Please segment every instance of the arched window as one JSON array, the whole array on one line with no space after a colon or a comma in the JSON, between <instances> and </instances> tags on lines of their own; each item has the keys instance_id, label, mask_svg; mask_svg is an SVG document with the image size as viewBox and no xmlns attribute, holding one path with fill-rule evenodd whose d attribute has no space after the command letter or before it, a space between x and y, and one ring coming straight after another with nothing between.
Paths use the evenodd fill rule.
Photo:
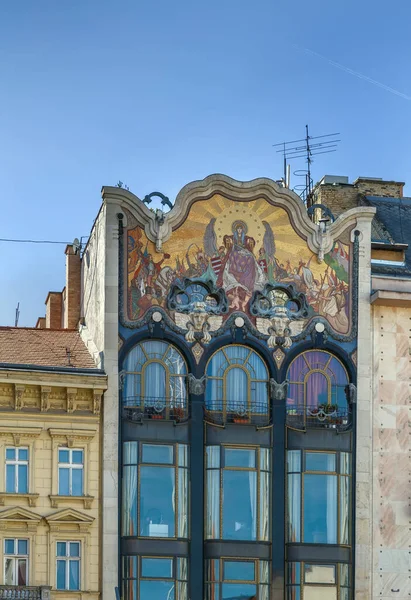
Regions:
<instances>
[{"instance_id":1,"label":"arched window","mask_svg":"<svg viewBox=\"0 0 411 600\"><path fill-rule=\"evenodd\" d=\"M307 420L316 424L333 425L348 425L348 410L346 392L346 387L349 382L347 371L339 359L327 352L319 350L311 350L302 353L293 360L288 370L287 377L289 381L287 399L287 421L289 425L295 419L295 426L299 428L297 423L303 416L304 426Z\"/></svg>"},{"instance_id":2,"label":"arched window","mask_svg":"<svg viewBox=\"0 0 411 600\"><path fill-rule=\"evenodd\" d=\"M124 408L140 407L149 417L151 410L152 416L159 415L164 415L164 409L169 410L186 407L186 388L187 368L184 360L180 353L171 345L162 341L145 341L132 348L126 357L122 374L124 378L122 395Z\"/></svg>"},{"instance_id":3,"label":"arched window","mask_svg":"<svg viewBox=\"0 0 411 600\"><path fill-rule=\"evenodd\" d=\"M248 417L253 414L267 414L269 409L268 396L268 384L269 378L267 369L264 362L258 354L251 349L240 345L231 345L223 348L215 353L209 361L207 366L206 407L208 411L218 411L226 414L234 413Z\"/></svg>"}]
</instances>

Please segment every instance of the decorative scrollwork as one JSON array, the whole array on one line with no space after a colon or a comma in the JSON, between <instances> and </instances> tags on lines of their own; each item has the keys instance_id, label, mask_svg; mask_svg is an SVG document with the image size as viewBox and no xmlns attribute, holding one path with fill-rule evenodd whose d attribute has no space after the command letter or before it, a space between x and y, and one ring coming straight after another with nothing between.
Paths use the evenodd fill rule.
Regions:
<instances>
[{"instance_id":1,"label":"decorative scrollwork","mask_svg":"<svg viewBox=\"0 0 411 600\"><path fill-rule=\"evenodd\" d=\"M307 319L313 311L308 304L305 296L302 292L297 292L293 284L286 286L266 284L263 291L255 291L251 300L250 307L251 314L257 317L256 322L257 329L269 335L267 343L270 348L281 346L288 349L292 344L292 337L296 335L302 331Z\"/></svg>"},{"instance_id":2,"label":"decorative scrollwork","mask_svg":"<svg viewBox=\"0 0 411 600\"><path fill-rule=\"evenodd\" d=\"M221 327L223 318L220 316L228 311L228 303L227 298L223 289L215 287L214 283L210 280L184 278L182 282L177 282L172 285L167 300L167 306L169 310L174 311L174 318L175 322L181 329L186 330L185 336L186 342L193 343L197 340L201 340L203 344L208 344L211 340L210 331L215 331Z\"/></svg>"}]
</instances>

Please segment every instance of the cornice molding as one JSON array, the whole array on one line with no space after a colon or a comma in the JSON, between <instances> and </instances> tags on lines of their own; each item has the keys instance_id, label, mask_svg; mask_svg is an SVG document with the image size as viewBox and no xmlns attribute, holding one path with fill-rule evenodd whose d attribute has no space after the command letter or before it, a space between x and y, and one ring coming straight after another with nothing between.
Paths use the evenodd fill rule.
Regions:
<instances>
[{"instance_id":1,"label":"cornice molding","mask_svg":"<svg viewBox=\"0 0 411 600\"><path fill-rule=\"evenodd\" d=\"M77 429L49 428L48 430L50 437L54 440L62 439L67 443L69 447L72 447L76 441L90 442L95 436L98 430L81 429Z\"/></svg>"},{"instance_id":2,"label":"cornice molding","mask_svg":"<svg viewBox=\"0 0 411 600\"><path fill-rule=\"evenodd\" d=\"M173 231L179 228L186 218L193 203L197 201L205 200L216 194L220 194L229 199L241 202L246 202L263 198L273 205L280 206L288 212L298 233L306 239L309 249L318 256L318 261L322 262L324 255L332 250L335 242L347 228L356 226L359 220L371 221L376 211L375 207L363 206L351 209L343 213L327 229L312 222L308 216L306 207L299 197L292 191L281 187L271 179L261 178L246 182L240 182L222 174L209 175L204 180L188 183L178 194L173 208L166 215L160 211L154 212L148 209L140 199L129 191L121 188L111 187L103 187L102 194L104 202L117 204L130 212L144 229L147 238L156 244L157 251L161 252L163 243L169 239ZM159 218L159 213L164 218Z\"/></svg>"},{"instance_id":3,"label":"cornice molding","mask_svg":"<svg viewBox=\"0 0 411 600\"><path fill-rule=\"evenodd\" d=\"M0 426L0 436L11 436L13 439L16 446L20 446L21 439L35 439L40 436L43 430L43 427L23 427L12 425L14 426Z\"/></svg>"}]
</instances>

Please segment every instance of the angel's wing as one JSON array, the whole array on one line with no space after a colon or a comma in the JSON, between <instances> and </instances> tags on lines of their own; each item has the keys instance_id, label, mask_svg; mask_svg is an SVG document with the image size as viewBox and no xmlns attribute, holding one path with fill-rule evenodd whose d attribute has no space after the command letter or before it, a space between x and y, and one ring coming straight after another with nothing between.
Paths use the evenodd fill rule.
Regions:
<instances>
[{"instance_id":1,"label":"angel's wing","mask_svg":"<svg viewBox=\"0 0 411 600\"><path fill-rule=\"evenodd\" d=\"M212 218L208 224L205 229L203 241L204 249L204 253L209 257L213 257L218 253L217 246L217 238L214 227L217 218Z\"/></svg>"},{"instance_id":2,"label":"angel's wing","mask_svg":"<svg viewBox=\"0 0 411 600\"><path fill-rule=\"evenodd\" d=\"M186 314L178 312L174 312L174 318L176 325L182 329L188 329L187 327L187 323L190 319L190 316Z\"/></svg>"},{"instance_id":3,"label":"angel's wing","mask_svg":"<svg viewBox=\"0 0 411 600\"><path fill-rule=\"evenodd\" d=\"M273 232L269 224L265 221L263 221L263 226L264 224L265 231L263 239L263 245L265 254L268 259L274 257L276 249L275 241Z\"/></svg>"},{"instance_id":4,"label":"angel's wing","mask_svg":"<svg viewBox=\"0 0 411 600\"><path fill-rule=\"evenodd\" d=\"M223 321L223 317L221 316L210 316L207 321L209 325L209 329L210 331L214 331L218 330L221 326Z\"/></svg>"},{"instance_id":5,"label":"angel's wing","mask_svg":"<svg viewBox=\"0 0 411 600\"><path fill-rule=\"evenodd\" d=\"M257 316L256 321L256 326L259 332L264 334L269 335L268 329L271 327L271 323L269 319L265 319Z\"/></svg>"},{"instance_id":6,"label":"angel's wing","mask_svg":"<svg viewBox=\"0 0 411 600\"><path fill-rule=\"evenodd\" d=\"M293 337L299 335L304 329L306 322L305 318L300 320L294 320L290 321L289 326L288 326L291 332L291 337Z\"/></svg>"}]
</instances>

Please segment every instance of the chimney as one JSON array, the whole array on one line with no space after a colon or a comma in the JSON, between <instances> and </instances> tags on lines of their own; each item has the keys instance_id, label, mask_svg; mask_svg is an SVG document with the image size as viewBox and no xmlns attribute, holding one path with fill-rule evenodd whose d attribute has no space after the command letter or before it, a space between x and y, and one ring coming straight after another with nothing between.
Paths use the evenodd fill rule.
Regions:
<instances>
[{"instance_id":1,"label":"chimney","mask_svg":"<svg viewBox=\"0 0 411 600\"><path fill-rule=\"evenodd\" d=\"M35 327L41 329L45 329L46 327L46 317L39 317L38 319Z\"/></svg>"},{"instance_id":2,"label":"chimney","mask_svg":"<svg viewBox=\"0 0 411 600\"><path fill-rule=\"evenodd\" d=\"M61 292L49 292L45 302L46 306L46 310L45 327L48 329L62 329L62 296Z\"/></svg>"},{"instance_id":3,"label":"chimney","mask_svg":"<svg viewBox=\"0 0 411 600\"><path fill-rule=\"evenodd\" d=\"M354 182L354 184L362 195L371 196L397 198L403 198L403 189L405 182L387 181L380 178L360 177Z\"/></svg>"},{"instance_id":4,"label":"chimney","mask_svg":"<svg viewBox=\"0 0 411 600\"><path fill-rule=\"evenodd\" d=\"M81 261L79 246L72 244L66 246L65 252L66 256L66 281L65 300L64 323L64 328L71 329L77 329L80 316L81 294Z\"/></svg>"}]
</instances>

